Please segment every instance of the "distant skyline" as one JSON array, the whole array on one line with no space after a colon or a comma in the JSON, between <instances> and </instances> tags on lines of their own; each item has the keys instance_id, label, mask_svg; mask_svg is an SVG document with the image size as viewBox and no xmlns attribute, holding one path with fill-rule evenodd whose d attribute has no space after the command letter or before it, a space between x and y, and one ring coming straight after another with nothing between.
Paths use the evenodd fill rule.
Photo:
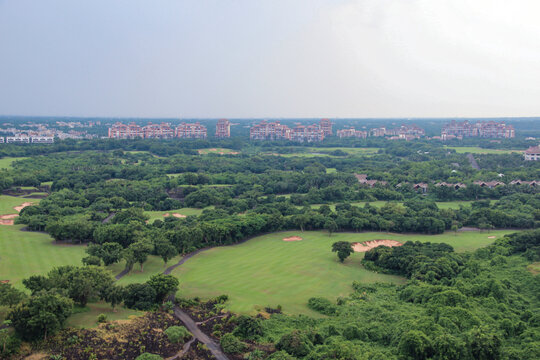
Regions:
<instances>
[{"instance_id":1,"label":"distant skyline","mask_svg":"<svg viewBox=\"0 0 540 360\"><path fill-rule=\"evenodd\" d=\"M96 0L92 1L46 0L0 0L0 115L163 118L422 118L531 117L540 116L540 2L533 0L297 0Z\"/></svg>"}]
</instances>

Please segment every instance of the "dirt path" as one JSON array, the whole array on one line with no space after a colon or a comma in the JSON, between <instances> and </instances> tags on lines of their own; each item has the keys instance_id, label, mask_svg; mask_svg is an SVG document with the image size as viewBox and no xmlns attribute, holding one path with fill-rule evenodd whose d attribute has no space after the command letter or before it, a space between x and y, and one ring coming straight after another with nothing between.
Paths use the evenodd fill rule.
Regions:
<instances>
[{"instance_id":1,"label":"dirt path","mask_svg":"<svg viewBox=\"0 0 540 360\"><path fill-rule=\"evenodd\" d=\"M115 212L111 212L102 222L102 224L106 224L107 223L115 216Z\"/></svg>"},{"instance_id":2,"label":"dirt path","mask_svg":"<svg viewBox=\"0 0 540 360\"><path fill-rule=\"evenodd\" d=\"M196 339L194 336L191 340L184 344L184 345L181 351L180 351L175 355L171 357L166 358L165 360L170 360L181 359L189 350L191 345Z\"/></svg>"},{"instance_id":3,"label":"dirt path","mask_svg":"<svg viewBox=\"0 0 540 360\"><path fill-rule=\"evenodd\" d=\"M192 257L206 250L210 249L212 248L203 248L187 254L179 260L179 262L171 266L164 270L163 274L168 275L177 267L180 266L186 261Z\"/></svg>"}]
</instances>

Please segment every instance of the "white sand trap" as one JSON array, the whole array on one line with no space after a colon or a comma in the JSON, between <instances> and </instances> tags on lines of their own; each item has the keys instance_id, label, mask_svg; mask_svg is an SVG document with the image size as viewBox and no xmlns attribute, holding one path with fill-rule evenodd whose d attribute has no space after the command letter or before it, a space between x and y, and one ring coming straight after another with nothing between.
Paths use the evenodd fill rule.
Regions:
<instances>
[{"instance_id":1,"label":"white sand trap","mask_svg":"<svg viewBox=\"0 0 540 360\"><path fill-rule=\"evenodd\" d=\"M8 214L4 215L0 215L0 225L14 225L14 220L12 220L20 215L17 214Z\"/></svg>"},{"instance_id":2,"label":"white sand trap","mask_svg":"<svg viewBox=\"0 0 540 360\"><path fill-rule=\"evenodd\" d=\"M163 217L167 217L171 215L169 213L165 213L164 215L163 213Z\"/></svg>"},{"instance_id":3,"label":"white sand trap","mask_svg":"<svg viewBox=\"0 0 540 360\"><path fill-rule=\"evenodd\" d=\"M488 236L488 239L494 239L497 237L495 236Z\"/></svg>"},{"instance_id":4,"label":"white sand trap","mask_svg":"<svg viewBox=\"0 0 540 360\"><path fill-rule=\"evenodd\" d=\"M177 218L186 218L187 216L182 214L176 213L174 213L171 215Z\"/></svg>"},{"instance_id":5,"label":"white sand trap","mask_svg":"<svg viewBox=\"0 0 540 360\"><path fill-rule=\"evenodd\" d=\"M284 241L299 241L304 240L301 237L297 236L290 236L292 237L288 237L281 239Z\"/></svg>"},{"instance_id":6,"label":"white sand trap","mask_svg":"<svg viewBox=\"0 0 540 360\"><path fill-rule=\"evenodd\" d=\"M369 241L361 243L353 243L352 246L354 251L357 252L366 252L373 248L375 248L379 246L385 246L389 247L402 246L403 244L397 241L393 240L390 240L384 239L382 240L377 240Z\"/></svg>"}]
</instances>

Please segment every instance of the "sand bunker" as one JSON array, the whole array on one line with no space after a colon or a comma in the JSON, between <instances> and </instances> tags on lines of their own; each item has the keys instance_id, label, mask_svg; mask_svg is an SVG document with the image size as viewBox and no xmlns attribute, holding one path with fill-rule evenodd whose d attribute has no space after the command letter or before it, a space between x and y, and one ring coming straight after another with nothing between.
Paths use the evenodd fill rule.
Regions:
<instances>
[{"instance_id":1,"label":"sand bunker","mask_svg":"<svg viewBox=\"0 0 540 360\"><path fill-rule=\"evenodd\" d=\"M288 237L281 239L284 241L299 241L304 240L301 237L297 236L290 236L292 237Z\"/></svg>"},{"instance_id":2,"label":"sand bunker","mask_svg":"<svg viewBox=\"0 0 540 360\"><path fill-rule=\"evenodd\" d=\"M488 236L488 239L494 239L497 237L495 236Z\"/></svg>"},{"instance_id":3,"label":"sand bunker","mask_svg":"<svg viewBox=\"0 0 540 360\"><path fill-rule=\"evenodd\" d=\"M12 220L20 215L17 214L7 214L3 215L0 215L0 225L14 225L14 220ZM18 206L14 207L14 209L18 212L19 212L24 208L28 206L35 205L35 203L29 202L24 202L24 203Z\"/></svg>"},{"instance_id":4,"label":"sand bunker","mask_svg":"<svg viewBox=\"0 0 540 360\"><path fill-rule=\"evenodd\" d=\"M14 209L18 212L19 212L24 208L28 206L36 205L34 204L36 203L28 202L24 202L24 203L18 206L14 207Z\"/></svg>"},{"instance_id":5,"label":"sand bunker","mask_svg":"<svg viewBox=\"0 0 540 360\"><path fill-rule=\"evenodd\" d=\"M163 217L167 217L171 215L169 213L165 213L164 215L163 213Z\"/></svg>"},{"instance_id":6,"label":"sand bunker","mask_svg":"<svg viewBox=\"0 0 540 360\"><path fill-rule=\"evenodd\" d=\"M176 213L174 213L171 215L177 218L186 218L187 216L182 214Z\"/></svg>"},{"instance_id":7,"label":"sand bunker","mask_svg":"<svg viewBox=\"0 0 540 360\"><path fill-rule=\"evenodd\" d=\"M366 252L373 248L375 248L379 246L385 246L389 247L402 246L403 244L397 241L393 240L388 240L384 239L382 240L377 240L369 241L362 243L353 243L352 246L354 251L357 252Z\"/></svg>"}]
</instances>

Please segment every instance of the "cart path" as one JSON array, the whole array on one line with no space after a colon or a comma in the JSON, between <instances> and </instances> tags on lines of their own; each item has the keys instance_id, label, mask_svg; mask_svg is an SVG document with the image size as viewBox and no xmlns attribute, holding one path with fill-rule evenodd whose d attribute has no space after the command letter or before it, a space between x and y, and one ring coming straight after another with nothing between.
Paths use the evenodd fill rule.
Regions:
<instances>
[{"instance_id":1,"label":"cart path","mask_svg":"<svg viewBox=\"0 0 540 360\"><path fill-rule=\"evenodd\" d=\"M470 152L469 154L468 152L467 157L472 167L477 170L480 170L480 168L477 162L474 157Z\"/></svg>"}]
</instances>

